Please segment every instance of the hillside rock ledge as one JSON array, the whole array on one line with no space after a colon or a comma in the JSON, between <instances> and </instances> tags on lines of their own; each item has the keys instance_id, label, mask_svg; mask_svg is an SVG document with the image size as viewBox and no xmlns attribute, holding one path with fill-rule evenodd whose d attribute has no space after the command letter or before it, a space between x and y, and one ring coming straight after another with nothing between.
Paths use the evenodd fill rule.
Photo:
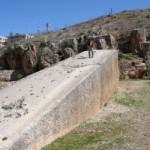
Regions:
<instances>
[{"instance_id":1,"label":"hillside rock ledge","mask_svg":"<svg viewBox=\"0 0 150 150\"><path fill-rule=\"evenodd\" d=\"M8 87L1 90L0 93L0 150L38 150L55 139L63 135L79 125L81 123L90 118L99 111L102 107L109 99L114 91L116 91L118 84L118 52L115 50L94 50L94 58L88 58L88 52L86 51L75 56L67 59L53 66L40 71L25 78Z\"/></svg>"}]
</instances>

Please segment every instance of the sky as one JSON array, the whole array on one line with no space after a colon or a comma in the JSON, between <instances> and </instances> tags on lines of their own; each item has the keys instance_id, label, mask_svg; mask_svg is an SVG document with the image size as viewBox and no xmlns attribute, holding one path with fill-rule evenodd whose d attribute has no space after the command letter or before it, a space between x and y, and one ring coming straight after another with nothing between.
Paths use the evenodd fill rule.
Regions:
<instances>
[{"instance_id":1,"label":"sky","mask_svg":"<svg viewBox=\"0 0 150 150\"><path fill-rule=\"evenodd\" d=\"M35 33L39 30L40 32L45 31L46 31L46 24L48 21L50 30L57 30L57 29L72 25L98 17L105 15L106 15L110 12L112 7L112 12L115 13L119 12L123 10L131 10L145 8L150 8L150 0L0 0L0 32L0 36L8 36L11 31L14 34L18 33L22 34L23 33Z\"/></svg>"}]
</instances>

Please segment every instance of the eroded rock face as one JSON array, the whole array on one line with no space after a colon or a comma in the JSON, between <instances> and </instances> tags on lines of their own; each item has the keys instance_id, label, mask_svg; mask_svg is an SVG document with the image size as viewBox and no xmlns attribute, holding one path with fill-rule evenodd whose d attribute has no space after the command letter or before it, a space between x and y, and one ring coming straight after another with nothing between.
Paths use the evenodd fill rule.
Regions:
<instances>
[{"instance_id":1,"label":"eroded rock face","mask_svg":"<svg viewBox=\"0 0 150 150\"><path fill-rule=\"evenodd\" d=\"M114 37L110 34L106 35L102 35L92 36L88 37L88 39L93 39L94 41L94 48L97 49L116 49L117 47L117 43Z\"/></svg>"},{"instance_id":2,"label":"eroded rock face","mask_svg":"<svg viewBox=\"0 0 150 150\"><path fill-rule=\"evenodd\" d=\"M73 49L68 47L64 49L62 49L62 54L63 52L64 59L75 56L75 53Z\"/></svg>"},{"instance_id":3,"label":"eroded rock face","mask_svg":"<svg viewBox=\"0 0 150 150\"><path fill-rule=\"evenodd\" d=\"M36 71L37 64L37 60L36 49L35 45L29 45L27 49L27 51L26 49L22 55L22 57L21 61L22 67L25 73L26 74L30 74Z\"/></svg>"},{"instance_id":4,"label":"eroded rock face","mask_svg":"<svg viewBox=\"0 0 150 150\"><path fill-rule=\"evenodd\" d=\"M25 74L29 74L33 73L36 67L37 63L36 49L35 45L32 45L32 44L27 47L23 45L16 45L12 47L8 48L8 50L6 54L6 61L8 65L8 69L9 68L14 70L23 69Z\"/></svg>"},{"instance_id":5,"label":"eroded rock face","mask_svg":"<svg viewBox=\"0 0 150 150\"><path fill-rule=\"evenodd\" d=\"M143 31L140 29L136 29L132 31L130 35L130 48L133 53L135 53L135 52L142 56L143 56L143 49L144 35Z\"/></svg>"},{"instance_id":6,"label":"eroded rock face","mask_svg":"<svg viewBox=\"0 0 150 150\"><path fill-rule=\"evenodd\" d=\"M0 58L0 67L3 67L5 63L5 59L2 55Z\"/></svg>"},{"instance_id":7,"label":"eroded rock face","mask_svg":"<svg viewBox=\"0 0 150 150\"><path fill-rule=\"evenodd\" d=\"M15 81L20 79L24 77L24 71L22 70L0 70L0 81Z\"/></svg>"},{"instance_id":8,"label":"eroded rock face","mask_svg":"<svg viewBox=\"0 0 150 150\"><path fill-rule=\"evenodd\" d=\"M13 50L9 51L9 52L6 57L6 60L8 65L10 69L16 69L17 67L16 59L16 55L14 50Z\"/></svg>"},{"instance_id":9,"label":"eroded rock face","mask_svg":"<svg viewBox=\"0 0 150 150\"><path fill-rule=\"evenodd\" d=\"M21 63L22 57L24 52L27 48L25 46L21 45L17 45L9 47L6 55L6 60L8 65L10 69L17 69L15 70L20 69L22 68Z\"/></svg>"},{"instance_id":10,"label":"eroded rock face","mask_svg":"<svg viewBox=\"0 0 150 150\"><path fill-rule=\"evenodd\" d=\"M61 50L67 48L72 48L76 54L77 52L78 54L78 39L76 38L68 38L64 39L59 42L60 48Z\"/></svg>"},{"instance_id":11,"label":"eroded rock face","mask_svg":"<svg viewBox=\"0 0 150 150\"><path fill-rule=\"evenodd\" d=\"M35 45L32 45L32 44L27 47L22 45L15 45L14 47L10 47L8 50L7 54L6 55L6 60L9 67L9 68L14 70L23 69L25 74L29 74L33 73L35 68L37 64L36 49Z\"/></svg>"},{"instance_id":12,"label":"eroded rock face","mask_svg":"<svg viewBox=\"0 0 150 150\"><path fill-rule=\"evenodd\" d=\"M25 75L28 75L33 73L37 71L53 65L61 60L63 60L67 58L72 57L80 52L87 50L87 41L90 37L94 39L94 45L95 49L109 49L113 48L114 44L113 36L109 35L99 36L95 36L95 35L91 37L87 35L83 35L76 38L67 38L62 40L55 43L45 40L40 43L39 47L35 47L35 45L31 44L26 46L21 44L17 45L10 46L7 50L7 52L4 58L1 57L0 62L1 66L2 66L7 63L7 67L4 67L13 70L18 70L22 69L23 70Z\"/></svg>"},{"instance_id":13,"label":"eroded rock face","mask_svg":"<svg viewBox=\"0 0 150 150\"><path fill-rule=\"evenodd\" d=\"M145 44L144 42L144 59L148 69L150 69L150 42L146 42Z\"/></svg>"},{"instance_id":14,"label":"eroded rock face","mask_svg":"<svg viewBox=\"0 0 150 150\"><path fill-rule=\"evenodd\" d=\"M44 42L46 43L42 43L40 46L39 50L37 54L38 58L38 65L39 69L43 69L52 65L58 62L59 62L59 58L58 53L57 55L58 50L57 46L53 44L53 45L50 43Z\"/></svg>"}]
</instances>

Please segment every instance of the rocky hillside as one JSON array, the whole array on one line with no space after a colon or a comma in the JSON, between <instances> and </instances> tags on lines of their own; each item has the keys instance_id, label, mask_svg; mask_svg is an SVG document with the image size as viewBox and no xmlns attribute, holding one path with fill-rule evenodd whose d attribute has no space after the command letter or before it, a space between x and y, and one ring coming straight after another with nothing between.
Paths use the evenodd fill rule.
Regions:
<instances>
[{"instance_id":1,"label":"rocky hillside","mask_svg":"<svg viewBox=\"0 0 150 150\"><path fill-rule=\"evenodd\" d=\"M80 23L69 27L66 27L60 30L51 32L49 33L45 33L35 34L35 38L25 41L28 43L33 42L37 43L45 38L50 40L53 41L61 40L61 39L69 37L76 37L80 35L87 34L96 34L107 33L111 34L117 39L128 36L133 29L140 28L144 28L150 31L150 9L140 9L142 10L137 10L129 11L125 10L119 13L115 14L110 14L100 17L83 22Z\"/></svg>"},{"instance_id":2,"label":"rocky hillside","mask_svg":"<svg viewBox=\"0 0 150 150\"><path fill-rule=\"evenodd\" d=\"M150 16L150 9L142 9L144 10L124 11L117 14L111 14L94 19L61 29L57 31L53 31L46 33L39 33L34 35L34 38L22 41L7 46L0 49L0 67L3 71L0 71L1 76L0 80L16 80L24 76L53 65L58 62L79 53L88 49L88 42L92 40L94 43L94 49L119 49L120 71L120 76L124 79L127 75L130 78L141 78L150 76L150 24L149 20ZM6 69L13 70L8 72ZM131 53L129 55L123 53Z\"/></svg>"}]
</instances>

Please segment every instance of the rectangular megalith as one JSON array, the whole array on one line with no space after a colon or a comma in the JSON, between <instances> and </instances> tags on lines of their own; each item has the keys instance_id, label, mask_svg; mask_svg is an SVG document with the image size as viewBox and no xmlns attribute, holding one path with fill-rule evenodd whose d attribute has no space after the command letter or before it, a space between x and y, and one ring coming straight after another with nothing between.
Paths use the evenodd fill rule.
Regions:
<instances>
[{"instance_id":1,"label":"rectangular megalith","mask_svg":"<svg viewBox=\"0 0 150 150\"><path fill-rule=\"evenodd\" d=\"M109 99L117 88L118 84L118 52L115 50L94 50L94 58L88 58L88 52L86 51L66 60L59 63L54 66L50 67L31 75L0 91L0 149L3 150L34 150L32 149L38 150L55 139L63 135L71 130L97 113L102 107Z\"/></svg>"}]
</instances>

